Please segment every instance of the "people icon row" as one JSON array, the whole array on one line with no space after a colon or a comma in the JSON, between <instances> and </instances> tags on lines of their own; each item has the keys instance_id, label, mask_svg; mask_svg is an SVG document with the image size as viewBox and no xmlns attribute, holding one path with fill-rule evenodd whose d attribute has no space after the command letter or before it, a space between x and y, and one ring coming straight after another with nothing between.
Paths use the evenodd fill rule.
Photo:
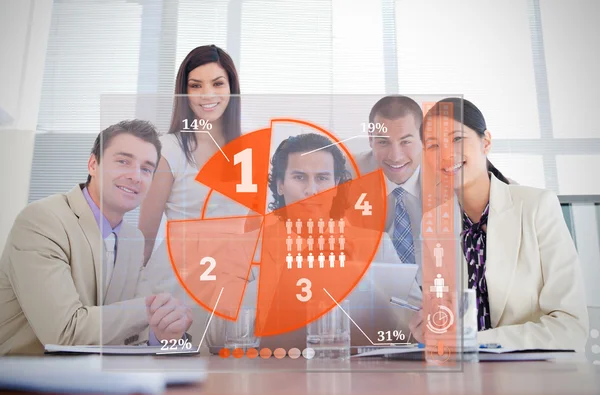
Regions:
<instances>
[{"instance_id":1,"label":"people icon row","mask_svg":"<svg viewBox=\"0 0 600 395\"><path fill-rule=\"evenodd\" d=\"M304 243L304 239L298 235L295 240L290 236L287 237L286 242L287 251L291 253L293 246L294 242L296 244L296 248L298 252L302 251ZM338 242L340 251L343 251L345 247L345 237L341 234L338 239L331 234L327 240L329 243L329 249L332 250L335 248L336 241ZM313 251L314 244L315 240L312 235L308 235L310 236L306 239L306 245L309 251ZM317 242L319 249L319 251L323 251L325 246L325 238L322 234L317 238Z\"/></svg>"},{"instance_id":2,"label":"people icon row","mask_svg":"<svg viewBox=\"0 0 600 395\"><path fill-rule=\"evenodd\" d=\"M319 268L325 268L325 261L328 260L330 269L335 267L336 256L332 251L326 259L325 255L322 251L317 258L319 264ZM296 257L293 257L291 253L288 253L286 257L287 268L292 269L294 261L296 262L296 268L301 269L304 261L302 254L298 253ZM313 268L315 260L315 256L311 253L305 258L309 268ZM340 268L344 268L346 257L344 253L345 252L341 252L338 258Z\"/></svg>"},{"instance_id":3,"label":"people icon row","mask_svg":"<svg viewBox=\"0 0 600 395\"><path fill-rule=\"evenodd\" d=\"M294 224L292 220L288 218L285 223L287 234L290 235L292 234L292 230L295 224L295 229L297 234L302 234L303 223L301 219L297 219ZM331 217L327 223L327 229L331 234L335 233L335 228L336 222ZM321 217L317 222L317 226L320 234L323 234L325 231L325 222ZM337 223L340 235L344 233L345 225L345 221L342 217ZM306 225L309 234L313 234L314 222L311 217L307 222Z\"/></svg>"}]
</instances>

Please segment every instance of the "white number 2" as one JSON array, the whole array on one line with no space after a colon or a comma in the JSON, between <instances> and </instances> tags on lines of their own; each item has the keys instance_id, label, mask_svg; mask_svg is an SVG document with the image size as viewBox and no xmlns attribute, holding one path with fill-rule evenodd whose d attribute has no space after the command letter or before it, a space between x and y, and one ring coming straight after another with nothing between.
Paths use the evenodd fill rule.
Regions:
<instances>
[{"instance_id":1,"label":"white number 2","mask_svg":"<svg viewBox=\"0 0 600 395\"><path fill-rule=\"evenodd\" d=\"M214 258L210 257L205 257L200 261L200 265L203 265L207 263L207 262L211 264L210 265L207 269L200 277L200 281L212 281L216 280L216 275L210 275L211 271L215 268L216 264L216 260Z\"/></svg>"},{"instance_id":2,"label":"white number 2","mask_svg":"<svg viewBox=\"0 0 600 395\"><path fill-rule=\"evenodd\" d=\"M236 192L241 193L257 193L257 184L252 183L252 148L248 148L234 155L234 165L241 163L241 183L236 184Z\"/></svg>"},{"instance_id":3,"label":"white number 2","mask_svg":"<svg viewBox=\"0 0 600 395\"><path fill-rule=\"evenodd\" d=\"M311 288L312 284L310 280L305 278L302 278L297 281L296 285L302 287L300 291L306 294L304 295L300 294L296 294L297 299L302 302L306 302L310 300L312 296L312 293Z\"/></svg>"},{"instance_id":4,"label":"white number 2","mask_svg":"<svg viewBox=\"0 0 600 395\"><path fill-rule=\"evenodd\" d=\"M355 209L358 210L363 210L362 215L364 216L368 216L372 215L372 207L369 203L368 201L364 200L366 198L367 194L368 193L362 193L355 204Z\"/></svg>"}]
</instances>

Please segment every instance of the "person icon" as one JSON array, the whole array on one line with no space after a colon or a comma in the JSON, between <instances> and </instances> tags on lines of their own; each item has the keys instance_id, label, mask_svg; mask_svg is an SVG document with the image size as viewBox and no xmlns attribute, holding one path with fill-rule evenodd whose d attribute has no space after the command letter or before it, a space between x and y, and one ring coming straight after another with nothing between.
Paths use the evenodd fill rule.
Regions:
<instances>
[{"instance_id":1,"label":"person icon","mask_svg":"<svg viewBox=\"0 0 600 395\"><path fill-rule=\"evenodd\" d=\"M287 251L290 252L292 251L292 247L293 241L291 237L291 236L288 235L286 241Z\"/></svg>"},{"instance_id":2,"label":"person icon","mask_svg":"<svg viewBox=\"0 0 600 395\"><path fill-rule=\"evenodd\" d=\"M333 234L335 230L335 222L331 217L329 221L328 220L328 225L329 233Z\"/></svg>"},{"instance_id":3,"label":"person icon","mask_svg":"<svg viewBox=\"0 0 600 395\"><path fill-rule=\"evenodd\" d=\"M296 239L297 252L298 251L299 253L302 249L302 246L303 242L302 238L299 234Z\"/></svg>"},{"instance_id":4,"label":"person icon","mask_svg":"<svg viewBox=\"0 0 600 395\"><path fill-rule=\"evenodd\" d=\"M341 252L339 256L340 267L343 268L345 263L346 256L345 256L344 252Z\"/></svg>"},{"instance_id":5,"label":"person icon","mask_svg":"<svg viewBox=\"0 0 600 395\"><path fill-rule=\"evenodd\" d=\"M324 250L324 246L325 240L322 234L321 234L318 239L318 242L320 251L322 251Z\"/></svg>"},{"instance_id":6,"label":"person icon","mask_svg":"<svg viewBox=\"0 0 600 395\"><path fill-rule=\"evenodd\" d=\"M296 222L296 232L297 234L301 234L302 224L302 222L299 218Z\"/></svg>"},{"instance_id":7,"label":"person icon","mask_svg":"<svg viewBox=\"0 0 600 395\"><path fill-rule=\"evenodd\" d=\"M329 240L328 238L330 249L333 250L335 246L335 239L333 235L330 235Z\"/></svg>"},{"instance_id":8,"label":"person icon","mask_svg":"<svg viewBox=\"0 0 600 395\"><path fill-rule=\"evenodd\" d=\"M342 218L338 221L338 225L339 229L341 235L342 234L344 233L345 223L344 219Z\"/></svg>"},{"instance_id":9,"label":"person icon","mask_svg":"<svg viewBox=\"0 0 600 395\"><path fill-rule=\"evenodd\" d=\"M341 234L338 240L340 248L340 250L344 250L345 241L345 237L342 235Z\"/></svg>"},{"instance_id":10,"label":"person icon","mask_svg":"<svg viewBox=\"0 0 600 395\"><path fill-rule=\"evenodd\" d=\"M313 233L314 222L311 217L307 222L308 233L311 234Z\"/></svg>"},{"instance_id":11,"label":"person icon","mask_svg":"<svg viewBox=\"0 0 600 395\"><path fill-rule=\"evenodd\" d=\"M288 253L286 257L287 267L289 269L291 269L292 268L293 258L291 254L292 253Z\"/></svg>"},{"instance_id":12,"label":"person icon","mask_svg":"<svg viewBox=\"0 0 600 395\"><path fill-rule=\"evenodd\" d=\"M296 257L297 268L300 269L302 268L302 264L303 258L301 254L299 252L298 255Z\"/></svg>"},{"instance_id":13,"label":"person icon","mask_svg":"<svg viewBox=\"0 0 600 395\"><path fill-rule=\"evenodd\" d=\"M333 252L331 252L328 258L329 258L330 266L330 268L334 268L335 267L334 263L335 265L335 256Z\"/></svg>"},{"instance_id":14,"label":"person icon","mask_svg":"<svg viewBox=\"0 0 600 395\"><path fill-rule=\"evenodd\" d=\"M436 243L436 247L434 249L434 255L436 262L436 267L442 267L442 260L444 253L444 249L442 248L440 243Z\"/></svg>"},{"instance_id":15,"label":"person icon","mask_svg":"<svg viewBox=\"0 0 600 395\"><path fill-rule=\"evenodd\" d=\"M307 258L308 263L309 267L309 268L313 268L314 258L313 254L311 253L310 252Z\"/></svg>"},{"instance_id":16,"label":"person icon","mask_svg":"<svg viewBox=\"0 0 600 395\"><path fill-rule=\"evenodd\" d=\"M325 257L323 253L321 252L319 255L318 259L319 263L319 267L322 268L324 267Z\"/></svg>"},{"instance_id":17,"label":"person icon","mask_svg":"<svg viewBox=\"0 0 600 395\"><path fill-rule=\"evenodd\" d=\"M313 251L314 239L311 234L307 239L307 243L309 251Z\"/></svg>"},{"instance_id":18,"label":"person icon","mask_svg":"<svg viewBox=\"0 0 600 395\"><path fill-rule=\"evenodd\" d=\"M291 219L288 218L285 223L287 234L290 235L292 231L292 223Z\"/></svg>"},{"instance_id":19,"label":"person icon","mask_svg":"<svg viewBox=\"0 0 600 395\"><path fill-rule=\"evenodd\" d=\"M321 217L318 222L319 233L321 233L321 235L324 231L325 222L324 221Z\"/></svg>"},{"instance_id":20,"label":"person icon","mask_svg":"<svg viewBox=\"0 0 600 395\"><path fill-rule=\"evenodd\" d=\"M438 298L442 298L443 296L444 280L440 273L438 274L436 279L434 281L434 285L436 288L436 297Z\"/></svg>"},{"instance_id":21,"label":"person icon","mask_svg":"<svg viewBox=\"0 0 600 395\"><path fill-rule=\"evenodd\" d=\"M448 286L444 285L445 281L441 274L437 274L436 279L434 279L434 285L430 287L430 292L435 292L436 294L436 298L442 298L444 292L448 292Z\"/></svg>"}]
</instances>

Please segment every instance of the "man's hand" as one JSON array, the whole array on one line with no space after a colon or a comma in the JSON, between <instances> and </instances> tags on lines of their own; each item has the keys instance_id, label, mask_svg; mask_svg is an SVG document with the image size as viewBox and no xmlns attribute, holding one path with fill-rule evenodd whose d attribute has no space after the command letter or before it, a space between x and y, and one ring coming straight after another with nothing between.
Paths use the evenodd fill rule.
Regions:
<instances>
[{"instance_id":1,"label":"man's hand","mask_svg":"<svg viewBox=\"0 0 600 395\"><path fill-rule=\"evenodd\" d=\"M420 343L424 343L423 320L423 311L421 310L413 314L409 323L409 328L411 332L412 336L416 340Z\"/></svg>"},{"instance_id":2,"label":"man's hand","mask_svg":"<svg viewBox=\"0 0 600 395\"><path fill-rule=\"evenodd\" d=\"M177 339L181 339L193 322L192 313L191 309L182 302L168 293L163 293L146 297L146 304L148 321L151 330L159 341Z\"/></svg>"}]
</instances>

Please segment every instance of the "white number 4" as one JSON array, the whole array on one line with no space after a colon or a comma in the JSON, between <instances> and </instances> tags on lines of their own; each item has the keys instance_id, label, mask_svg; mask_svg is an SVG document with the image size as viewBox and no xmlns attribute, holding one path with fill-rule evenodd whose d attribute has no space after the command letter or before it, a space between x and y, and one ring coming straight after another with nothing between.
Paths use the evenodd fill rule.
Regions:
<instances>
[{"instance_id":1,"label":"white number 4","mask_svg":"<svg viewBox=\"0 0 600 395\"><path fill-rule=\"evenodd\" d=\"M362 193L356 202L354 208L357 210L363 210L362 213L363 216L368 216L372 215L372 207L367 200L363 200L367 197L367 193Z\"/></svg>"}]
</instances>

